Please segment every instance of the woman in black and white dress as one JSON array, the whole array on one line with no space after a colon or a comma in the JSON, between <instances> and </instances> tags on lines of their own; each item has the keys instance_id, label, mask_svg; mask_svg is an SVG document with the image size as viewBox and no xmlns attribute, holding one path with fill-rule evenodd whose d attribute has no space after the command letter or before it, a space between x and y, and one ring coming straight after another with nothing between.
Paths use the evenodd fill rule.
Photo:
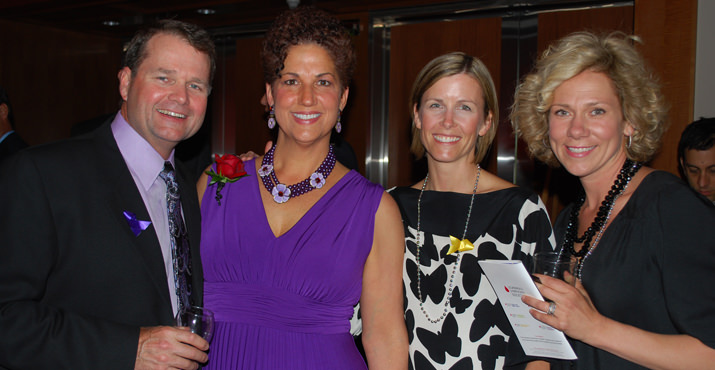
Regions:
<instances>
[{"instance_id":1,"label":"woman in black and white dress","mask_svg":"<svg viewBox=\"0 0 715 370\"><path fill-rule=\"evenodd\" d=\"M425 179L409 187L399 187L390 191L401 210L406 238L405 262L403 273L405 288L405 314L410 344L410 364L413 369L460 369L545 368L547 363L525 356L493 289L476 261L487 259L521 260L530 268L532 255L539 249L553 250L554 239L548 215L539 197L532 192L518 187L482 169L479 164L486 154L495 135L498 122L498 108L495 88L488 70L479 59L457 52L440 56L428 63L419 74L412 89L411 101L413 120L412 152L418 157L426 156L428 173Z\"/></svg>"}]
</instances>

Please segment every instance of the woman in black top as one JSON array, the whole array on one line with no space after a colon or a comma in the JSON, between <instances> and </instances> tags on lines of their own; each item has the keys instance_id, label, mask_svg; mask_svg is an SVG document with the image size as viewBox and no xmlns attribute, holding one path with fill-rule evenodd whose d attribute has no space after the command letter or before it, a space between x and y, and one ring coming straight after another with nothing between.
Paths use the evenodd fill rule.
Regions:
<instances>
[{"instance_id":1,"label":"woman in black top","mask_svg":"<svg viewBox=\"0 0 715 370\"><path fill-rule=\"evenodd\" d=\"M637 38L618 33L600 37L586 32L570 35L551 46L517 90L511 117L518 134L528 143L531 153L539 159L554 165L560 164L580 181L584 191L581 197L561 213L556 222L557 250L577 257L578 265L573 276L567 275L566 280L576 285L541 275L539 288L547 303L527 296L523 301L531 306L534 317L566 333L571 339L579 359L569 365L579 369L710 369L715 363L715 290L701 288L715 277L715 209L710 202L695 193L673 175L643 166L657 150L665 128L666 108L659 87L631 43Z\"/></svg>"}]
</instances>

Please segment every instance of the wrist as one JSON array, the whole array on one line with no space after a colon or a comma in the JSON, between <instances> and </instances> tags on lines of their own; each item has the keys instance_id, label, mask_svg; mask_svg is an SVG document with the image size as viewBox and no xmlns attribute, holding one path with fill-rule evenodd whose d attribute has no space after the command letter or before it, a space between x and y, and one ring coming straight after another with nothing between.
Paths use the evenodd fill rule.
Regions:
<instances>
[{"instance_id":1,"label":"wrist","mask_svg":"<svg viewBox=\"0 0 715 370\"><path fill-rule=\"evenodd\" d=\"M607 347L610 342L609 338L614 338L609 333L613 330L613 326L616 322L598 313L596 318L592 319L592 330L587 331L586 336L581 341L597 348L603 349Z\"/></svg>"}]
</instances>

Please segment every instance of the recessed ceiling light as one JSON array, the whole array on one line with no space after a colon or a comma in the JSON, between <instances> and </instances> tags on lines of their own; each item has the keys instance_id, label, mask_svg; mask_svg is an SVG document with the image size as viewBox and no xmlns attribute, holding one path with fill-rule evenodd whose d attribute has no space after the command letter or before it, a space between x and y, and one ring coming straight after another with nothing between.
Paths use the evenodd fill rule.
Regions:
<instances>
[{"instance_id":1,"label":"recessed ceiling light","mask_svg":"<svg viewBox=\"0 0 715 370\"><path fill-rule=\"evenodd\" d=\"M110 21L106 21L102 22L103 25L112 27L121 25L120 24L120 22L116 21L108 20Z\"/></svg>"},{"instance_id":2,"label":"recessed ceiling light","mask_svg":"<svg viewBox=\"0 0 715 370\"><path fill-rule=\"evenodd\" d=\"M197 13L204 15L211 15L216 13L217 12L213 9L206 8L202 8L197 10Z\"/></svg>"}]
</instances>

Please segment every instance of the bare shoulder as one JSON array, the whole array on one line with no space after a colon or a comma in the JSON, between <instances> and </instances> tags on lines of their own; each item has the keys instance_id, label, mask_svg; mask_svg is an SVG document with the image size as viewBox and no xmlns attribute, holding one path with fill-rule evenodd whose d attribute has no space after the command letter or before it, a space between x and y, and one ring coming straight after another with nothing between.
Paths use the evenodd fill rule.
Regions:
<instances>
[{"instance_id":1,"label":"bare shoulder","mask_svg":"<svg viewBox=\"0 0 715 370\"><path fill-rule=\"evenodd\" d=\"M385 253L396 258L400 259L403 253L404 243L404 236L399 208L391 195L383 191L379 206L375 215L374 240L372 250L370 254L371 256L376 254L384 256Z\"/></svg>"},{"instance_id":2,"label":"bare shoulder","mask_svg":"<svg viewBox=\"0 0 715 370\"><path fill-rule=\"evenodd\" d=\"M378 209L375 216L375 231L377 235L384 233L394 235L396 230L401 230L401 217L399 209L393 197L385 191L383 191Z\"/></svg>"},{"instance_id":3,"label":"bare shoulder","mask_svg":"<svg viewBox=\"0 0 715 370\"><path fill-rule=\"evenodd\" d=\"M516 185L497 176L489 172L482 169L480 176L479 184L478 189L478 193L487 193L506 189L516 187Z\"/></svg>"},{"instance_id":4,"label":"bare shoulder","mask_svg":"<svg viewBox=\"0 0 715 370\"><path fill-rule=\"evenodd\" d=\"M340 179L350 172L350 169L338 162L336 162L335 166L331 175L336 177L335 178L339 180Z\"/></svg>"},{"instance_id":5,"label":"bare shoulder","mask_svg":"<svg viewBox=\"0 0 715 370\"><path fill-rule=\"evenodd\" d=\"M390 194L383 190L380 201L375 217L375 222L376 230L378 230L384 226L391 227L396 221L397 223L401 222L401 218L399 209L394 199Z\"/></svg>"},{"instance_id":6,"label":"bare shoulder","mask_svg":"<svg viewBox=\"0 0 715 370\"><path fill-rule=\"evenodd\" d=\"M206 172L210 170L212 166L213 165L209 165L202 173L198 180L196 185L199 203L199 206L201 206L202 199L208 185L208 175Z\"/></svg>"}]
</instances>

